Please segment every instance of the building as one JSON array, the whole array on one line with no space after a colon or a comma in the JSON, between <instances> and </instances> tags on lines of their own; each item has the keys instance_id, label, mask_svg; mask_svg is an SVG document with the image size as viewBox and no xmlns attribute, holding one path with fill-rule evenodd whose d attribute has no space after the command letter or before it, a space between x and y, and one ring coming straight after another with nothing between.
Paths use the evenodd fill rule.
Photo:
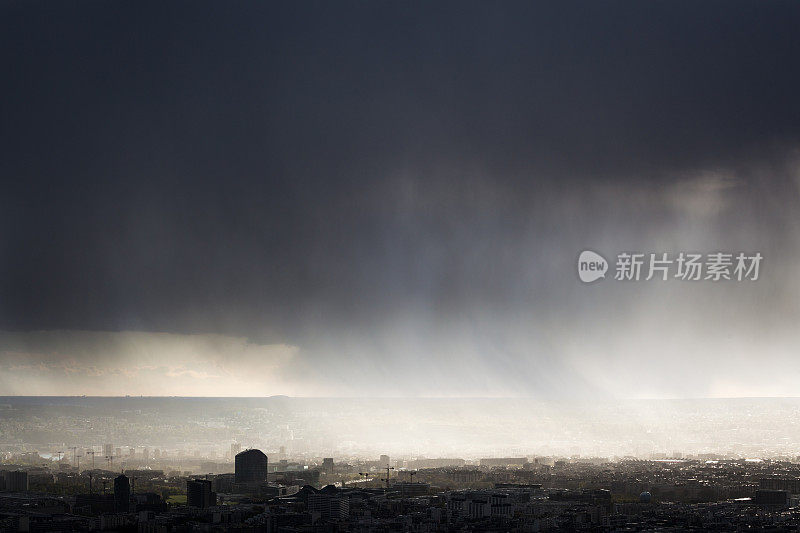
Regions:
<instances>
[{"instance_id":1,"label":"building","mask_svg":"<svg viewBox=\"0 0 800 533\"><path fill-rule=\"evenodd\" d=\"M323 458L322 469L323 472L327 474L332 474L334 470L334 462L333 458Z\"/></svg>"},{"instance_id":2,"label":"building","mask_svg":"<svg viewBox=\"0 0 800 533\"><path fill-rule=\"evenodd\" d=\"M114 507L116 512L128 512L130 508L130 501L131 489L128 477L124 475L117 476L114 480Z\"/></svg>"},{"instance_id":3,"label":"building","mask_svg":"<svg viewBox=\"0 0 800 533\"><path fill-rule=\"evenodd\" d=\"M794 478L760 478L759 488L763 490L780 490L789 492L791 494L800 494L800 479Z\"/></svg>"},{"instance_id":4,"label":"building","mask_svg":"<svg viewBox=\"0 0 800 533\"><path fill-rule=\"evenodd\" d=\"M24 471L7 471L1 473L4 480L5 491L12 492L23 492L28 491L29 484L28 479L28 473Z\"/></svg>"},{"instance_id":5,"label":"building","mask_svg":"<svg viewBox=\"0 0 800 533\"><path fill-rule=\"evenodd\" d=\"M226 462L205 461L200 463L200 472L207 474L222 474L233 473L233 463Z\"/></svg>"},{"instance_id":6,"label":"building","mask_svg":"<svg viewBox=\"0 0 800 533\"><path fill-rule=\"evenodd\" d=\"M428 493L430 488L430 484L421 482L396 482L392 487L394 491L399 491L404 497L412 497L424 495Z\"/></svg>"},{"instance_id":7,"label":"building","mask_svg":"<svg viewBox=\"0 0 800 533\"><path fill-rule=\"evenodd\" d=\"M308 512L312 514L318 513L320 518L324 520L339 520L349 518L349 502L348 498L337 494L321 493L308 494Z\"/></svg>"},{"instance_id":8,"label":"building","mask_svg":"<svg viewBox=\"0 0 800 533\"><path fill-rule=\"evenodd\" d=\"M267 481L268 458L264 453L256 449L251 449L238 453L235 457L235 482L244 484L251 483L261 483Z\"/></svg>"},{"instance_id":9,"label":"building","mask_svg":"<svg viewBox=\"0 0 800 533\"><path fill-rule=\"evenodd\" d=\"M212 507L216 505L216 493L212 491L211 480L204 480L196 479L187 481L187 505L191 507L202 508Z\"/></svg>"},{"instance_id":10,"label":"building","mask_svg":"<svg viewBox=\"0 0 800 533\"><path fill-rule=\"evenodd\" d=\"M457 458L435 458L433 459L423 458L407 461L407 468L412 470L453 467L463 467L466 463L465 459Z\"/></svg>"},{"instance_id":11,"label":"building","mask_svg":"<svg viewBox=\"0 0 800 533\"><path fill-rule=\"evenodd\" d=\"M89 494L79 494L75 496L75 504L72 511L77 514L90 515L94 515L108 513L114 513L115 509L115 495L91 493Z\"/></svg>"},{"instance_id":12,"label":"building","mask_svg":"<svg viewBox=\"0 0 800 533\"><path fill-rule=\"evenodd\" d=\"M147 512L162 513L168 511L168 506L166 502L162 500L161 496L155 493L137 493L133 495L133 502L135 505L135 511L140 512L144 511Z\"/></svg>"},{"instance_id":13,"label":"building","mask_svg":"<svg viewBox=\"0 0 800 533\"><path fill-rule=\"evenodd\" d=\"M788 507L790 500L789 492L782 490L778 490L758 489L755 494L754 502L756 505L773 506L783 506Z\"/></svg>"},{"instance_id":14,"label":"building","mask_svg":"<svg viewBox=\"0 0 800 533\"><path fill-rule=\"evenodd\" d=\"M480 466L485 467L505 467L516 466L521 467L527 463L527 458L523 457L508 457L504 458L480 458Z\"/></svg>"}]
</instances>

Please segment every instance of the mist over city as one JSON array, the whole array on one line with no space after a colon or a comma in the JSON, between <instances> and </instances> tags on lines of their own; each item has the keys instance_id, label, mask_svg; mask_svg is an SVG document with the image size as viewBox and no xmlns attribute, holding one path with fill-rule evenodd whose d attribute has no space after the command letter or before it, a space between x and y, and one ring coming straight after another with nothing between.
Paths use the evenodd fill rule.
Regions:
<instances>
[{"instance_id":1,"label":"mist over city","mask_svg":"<svg viewBox=\"0 0 800 533\"><path fill-rule=\"evenodd\" d=\"M786 1L530 2L136 2L0 0L0 52L6 72L0 90L0 531L570 531L797 530L800 526L800 365L796 363L800 307L800 4Z\"/></svg>"}]
</instances>

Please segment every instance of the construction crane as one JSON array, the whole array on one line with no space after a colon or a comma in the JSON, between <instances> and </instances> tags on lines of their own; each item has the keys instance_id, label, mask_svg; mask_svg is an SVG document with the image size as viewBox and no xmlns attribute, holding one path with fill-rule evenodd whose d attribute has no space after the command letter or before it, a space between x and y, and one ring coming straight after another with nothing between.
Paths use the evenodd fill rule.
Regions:
<instances>
[{"instance_id":1,"label":"construction crane","mask_svg":"<svg viewBox=\"0 0 800 533\"><path fill-rule=\"evenodd\" d=\"M401 485L401 503L404 507L405 505L405 487ZM417 474L419 472L415 471L408 470L407 473L409 474L410 478L410 483L413 483L413 476Z\"/></svg>"},{"instance_id":2,"label":"construction crane","mask_svg":"<svg viewBox=\"0 0 800 533\"><path fill-rule=\"evenodd\" d=\"M385 481L386 483L386 487L388 490L389 486L390 474L390 470L394 470L394 467L390 467L387 463L386 469L387 473L386 478L381 479L381 481Z\"/></svg>"}]
</instances>

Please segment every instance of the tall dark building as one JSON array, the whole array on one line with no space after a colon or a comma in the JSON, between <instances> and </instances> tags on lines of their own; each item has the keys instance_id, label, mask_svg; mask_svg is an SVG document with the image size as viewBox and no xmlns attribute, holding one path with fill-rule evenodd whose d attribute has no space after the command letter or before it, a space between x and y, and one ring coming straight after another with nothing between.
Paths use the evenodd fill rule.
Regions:
<instances>
[{"instance_id":1,"label":"tall dark building","mask_svg":"<svg viewBox=\"0 0 800 533\"><path fill-rule=\"evenodd\" d=\"M128 512L130 507L130 483L128 477L123 474L114 479L114 507L116 512Z\"/></svg>"},{"instance_id":2,"label":"tall dark building","mask_svg":"<svg viewBox=\"0 0 800 533\"><path fill-rule=\"evenodd\" d=\"M0 473L5 483L5 487L4 490L11 492L23 492L29 489L28 473L24 471L7 471Z\"/></svg>"},{"instance_id":3,"label":"tall dark building","mask_svg":"<svg viewBox=\"0 0 800 533\"><path fill-rule=\"evenodd\" d=\"M202 508L212 507L216 505L216 493L212 491L211 481L207 480L196 479L187 481L187 505L191 507Z\"/></svg>"},{"instance_id":4,"label":"tall dark building","mask_svg":"<svg viewBox=\"0 0 800 533\"><path fill-rule=\"evenodd\" d=\"M249 449L240 453L235 456L235 483L258 483L267 481L267 472L268 458L264 453L256 449Z\"/></svg>"}]
</instances>

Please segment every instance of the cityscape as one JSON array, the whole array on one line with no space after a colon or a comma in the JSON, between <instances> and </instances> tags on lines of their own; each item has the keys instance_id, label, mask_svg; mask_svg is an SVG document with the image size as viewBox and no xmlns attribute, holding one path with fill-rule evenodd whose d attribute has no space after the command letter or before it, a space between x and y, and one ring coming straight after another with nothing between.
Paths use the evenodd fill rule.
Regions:
<instances>
[{"instance_id":1,"label":"cityscape","mask_svg":"<svg viewBox=\"0 0 800 533\"><path fill-rule=\"evenodd\" d=\"M760 399L637 402L639 409L580 404L547 406L524 400L454 400L242 398L181 398L0 397L0 531L231 531L274 532L359 531L689 531L793 530L800 527L800 429L789 423L778 429L775 419L795 419L800 411L800 399ZM494 419L496 425L487 428L500 437L483 448L465 446L460 454L451 439L469 441L465 431L475 431L471 423L442 430L443 419L460 420L459 404L476 419ZM559 425L538 425L538 438L513 439L524 429L525 412L539 420L562 412ZM629 438L630 453L609 453L615 440L597 429L602 425ZM368 418L386 441L359 440L359 421ZM675 430L696 440L692 444L672 438ZM593 430L576 412L591 415L597 425ZM353 427L338 440L334 428ZM411 442L419 442L416 450L400 451ZM656 417L644 419L642 410L656 411ZM760 421L742 425L742 416ZM515 426L517 431L505 434L501 428ZM420 453L426 447L443 455ZM427 417L412 411L426 409Z\"/></svg>"},{"instance_id":2,"label":"cityscape","mask_svg":"<svg viewBox=\"0 0 800 533\"><path fill-rule=\"evenodd\" d=\"M0 532L247 533L559 533L800 532L800 0L741 0L0 0Z\"/></svg>"}]
</instances>

